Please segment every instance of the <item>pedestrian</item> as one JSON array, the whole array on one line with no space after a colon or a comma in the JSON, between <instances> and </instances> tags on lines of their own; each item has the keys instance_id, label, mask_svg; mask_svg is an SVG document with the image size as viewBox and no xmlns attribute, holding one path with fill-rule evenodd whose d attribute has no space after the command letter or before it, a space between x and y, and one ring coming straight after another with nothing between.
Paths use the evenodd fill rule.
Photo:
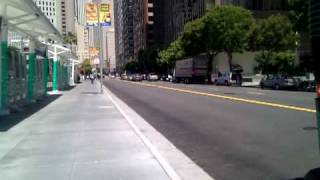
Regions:
<instances>
[{"instance_id":1,"label":"pedestrian","mask_svg":"<svg viewBox=\"0 0 320 180\"><path fill-rule=\"evenodd\" d=\"M94 83L95 78L93 74L90 74L90 75L91 84L95 84Z\"/></svg>"}]
</instances>

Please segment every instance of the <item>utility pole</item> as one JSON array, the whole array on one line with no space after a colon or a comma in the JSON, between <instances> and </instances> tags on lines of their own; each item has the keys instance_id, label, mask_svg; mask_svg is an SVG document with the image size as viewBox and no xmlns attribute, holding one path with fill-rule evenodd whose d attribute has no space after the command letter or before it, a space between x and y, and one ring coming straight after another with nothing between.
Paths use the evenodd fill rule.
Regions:
<instances>
[{"instance_id":1,"label":"utility pole","mask_svg":"<svg viewBox=\"0 0 320 180\"><path fill-rule=\"evenodd\" d=\"M103 66L103 44L102 37L103 39L102 30L102 26L100 20L100 12L101 0L99 0L97 4L98 12L98 20L99 42L100 49L99 52L99 56L100 72L100 93L103 93L103 80L102 76Z\"/></svg>"},{"instance_id":2,"label":"utility pole","mask_svg":"<svg viewBox=\"0 0 320 180\"><path fill-rule=\"evenodd\" d=\"M312 58L314 63L313 67L315 68L314 70L316 82L316 89L317 95L316 100L317 118L319 145L319 149L320 147L320 54L319 50L320 48L320 1L318 0L310 0L310 26L311 38L312 54Z\"/></svg>"}]
</instances>

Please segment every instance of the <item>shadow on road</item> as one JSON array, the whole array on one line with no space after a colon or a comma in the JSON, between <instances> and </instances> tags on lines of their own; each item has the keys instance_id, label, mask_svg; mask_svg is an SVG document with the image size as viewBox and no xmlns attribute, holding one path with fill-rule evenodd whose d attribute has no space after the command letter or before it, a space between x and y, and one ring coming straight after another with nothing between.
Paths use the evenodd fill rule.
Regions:
<instances>
[{"instance_id":1,"label":"shadow on road","mask_svg":"<svg viewBox=\"0 0 320 180\"><path fill-rule=\"evenodd\" d=\"M304 178L300 178L288 179L291 180L319 180L320 178L320 167L318 168L316 168L309 171Z\"/></svg>"},{"instance_id":2,"label":"shadow on road","mask_svg":"<svg viewBox=\"0 0 320 180\"><path fill-rule=\"evenodd\" d=\"M32 103L22 107L22 112L14 112L9 115L1 116L0 117L0 132L4 132L7 131L13 127L29 117L45 107L54 101L62 95L49 95L51 96L46 96L46 97L42 99L37 101L36 103Z\"/></svg>"}]
</instances>

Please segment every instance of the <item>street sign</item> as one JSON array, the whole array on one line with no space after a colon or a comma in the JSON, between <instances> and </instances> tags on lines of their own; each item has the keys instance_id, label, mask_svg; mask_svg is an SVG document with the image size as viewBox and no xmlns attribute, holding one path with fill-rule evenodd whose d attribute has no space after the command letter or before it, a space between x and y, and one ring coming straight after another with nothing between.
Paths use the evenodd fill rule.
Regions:
<instances>
[{"instance_id":1,"label":"street sign","mask_svg":"<svg viewBox=\"0 0 320 180\"><path fill-rule=\"evenodd\" d=\"M100 12L99 12L100 17L99 18L101 27L102 26L111 26L111 19L110 4L108 3L101 3L99 7Z\"/></svg>"},{"instance_id":2,"label":"street sign","mask_svg":"<svg viewBox=\"0 0 320 180\"><path fill-rule=\"evenodd\" d=\"M98 9L97 4L93 3L86 3L85 9L86 21L86 25L89 26L98 26Z\"/></svg>"}]
</instances>

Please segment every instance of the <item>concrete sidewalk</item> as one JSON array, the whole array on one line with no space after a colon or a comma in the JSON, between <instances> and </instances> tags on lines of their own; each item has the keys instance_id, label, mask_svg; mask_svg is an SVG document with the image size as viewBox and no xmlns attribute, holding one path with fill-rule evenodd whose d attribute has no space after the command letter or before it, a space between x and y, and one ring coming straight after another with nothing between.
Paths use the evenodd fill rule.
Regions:
<instances>
[{"instance_id":1,"label":"concrete sidewalk","mask_svg":"<svg viewBox=\"0 0 320 180\"><path fill-rule=\"evenodd\" d=\"M20 180L24 179L29 180L166 180L170 179L167 173L157 159L121 113L115 106L107 95L98 93L98 84L92 85L86 82L69 91L65 92L62 96L47 106L9 130L5 132L0 132L0 180Z\"/></svg>"}]
</instances>

